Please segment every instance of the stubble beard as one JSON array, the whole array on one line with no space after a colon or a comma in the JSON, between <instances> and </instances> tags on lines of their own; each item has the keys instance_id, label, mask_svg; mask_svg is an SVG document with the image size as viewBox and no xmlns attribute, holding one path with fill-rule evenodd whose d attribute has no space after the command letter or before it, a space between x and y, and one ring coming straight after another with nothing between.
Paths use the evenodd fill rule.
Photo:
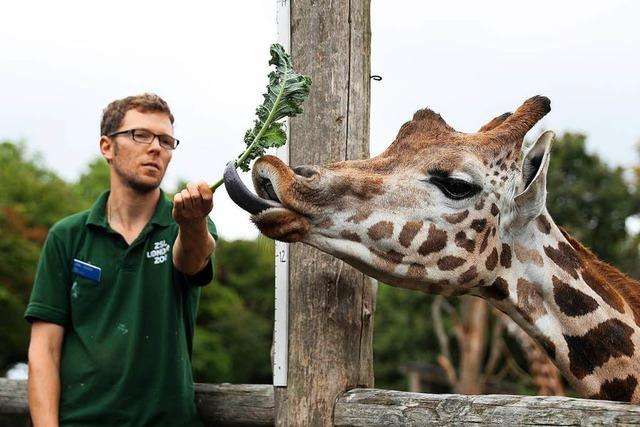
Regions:
<instances>
[{"instance_id":1,"label":"stubble beard","mask_svg":"<svg viewBox=\"0 0 640 427\"><path fill-rule=\"evenodd\" d=\"M118 150L116 144L115 155L112 164L115 172L119 177L121 181L124 185L140 195L145 195L157 189L160 185L163 178L164 174L155 182L151 182L151 183L143 181L133 174L123 169L118 161Z\"/></svg>"}]
</instances>

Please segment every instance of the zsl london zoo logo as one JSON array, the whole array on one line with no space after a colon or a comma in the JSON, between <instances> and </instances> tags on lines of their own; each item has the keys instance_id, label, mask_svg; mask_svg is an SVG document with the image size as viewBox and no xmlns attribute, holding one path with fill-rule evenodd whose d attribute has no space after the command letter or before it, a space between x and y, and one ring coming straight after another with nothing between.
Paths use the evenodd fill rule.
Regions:
<instances>
[{"instance_id":1,"label":"zsl london zoo logo","mask_svg":"<svg viewBox=\"0 0 640 427\"><path fill-rule=\"evenodd\" d=\"M153 243L153 250L147 251L146 256L148 258L154 258L154 264L160 264L166 262L168 258L168 253L171 246L164 240Z\"/></svg>"}]
</instances>

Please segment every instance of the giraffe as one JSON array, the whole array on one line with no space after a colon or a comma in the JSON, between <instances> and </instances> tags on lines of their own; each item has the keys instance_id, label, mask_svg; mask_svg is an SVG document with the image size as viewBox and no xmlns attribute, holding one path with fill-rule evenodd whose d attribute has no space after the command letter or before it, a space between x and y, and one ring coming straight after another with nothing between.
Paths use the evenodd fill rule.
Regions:
<instances>
[{"instance_id":1,"label":"giraffe","mask_svg":"<svg viewBox=\"0 0 640 427\"><path fill-rule=\"evenodd\" d=\"M419 110L400 129L395 141L382 153L370 159L343 161L321 166L305 165L291 168L270 154L256 160L251 174L257 197L228 175L226 187L233 200L252 214L252 219L262 233L279 241L306 243L339 258L368 275L391 285L445 296L469 294L482 298L510 317L543 348L570 384L586 398L640 402L638 379L640 356L635 350L640 346L640 284L603 262L555 223L546 209L546 176L554 132L544 131L534 143L523 148L524 135L550 111L550 100L542 96L531 97L513 112L498 116L474 133L460 133L448 125L440 115L428 109Z\"/></svg>"}]
</instances>

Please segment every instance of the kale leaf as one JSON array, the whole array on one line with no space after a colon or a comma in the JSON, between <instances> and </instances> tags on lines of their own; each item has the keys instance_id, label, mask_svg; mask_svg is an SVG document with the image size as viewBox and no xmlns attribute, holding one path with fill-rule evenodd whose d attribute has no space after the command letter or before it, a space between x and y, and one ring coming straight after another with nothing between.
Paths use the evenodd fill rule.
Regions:
<instances>
[{"instance_id":1,"label":"kale leaf","mask_svg":"<svg viewBox=\"0 0 640 427\"><path fill-rule=\"evenodd\" d=\"M292 66L291 58L280 44L273 44L270 49L271 57L269 64L277 67L268 75L269 81L267 91L264 95L264 101L256 110L256 118L254 122L254 126L246 131L244 138L247 148L238 158L235 163L236 167L248 172L250 161L264 155L266 149L283 146L286 142L286 133L282 119L289 117L294 117L303 112L302 104L309 94L311 83L311 77L296 73ZM222 179L211 186L213 191L222 184Z\"/></svg>"}]
</instances>

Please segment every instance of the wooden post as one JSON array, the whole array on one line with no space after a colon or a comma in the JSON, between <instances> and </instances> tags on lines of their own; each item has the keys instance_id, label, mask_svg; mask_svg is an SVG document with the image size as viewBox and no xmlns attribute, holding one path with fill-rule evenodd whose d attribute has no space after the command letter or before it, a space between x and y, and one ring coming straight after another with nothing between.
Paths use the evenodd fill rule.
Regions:
<instances>
[{"instance_id":1,"label":"wooden post","mask_svg":"<svg viewBox=\"0 0 640 427\"><path fill-rule=\"evenodd\" d=\"M352 387L373 386L372 345L373 319L376 289L373 280L335 258L302 244L293 244L290 249L288 386L275 390L275 417L277 426L333 426L333 410L337 396ZM370 42L370 0L323 1L319 0L294 0L291 4L291 54L296 71L312 76L313 82L310 96L304 106L305 114L290 121L290 165L323 164L344 160L368 158L369 154Z\"/></svg>"}]
</instances>

